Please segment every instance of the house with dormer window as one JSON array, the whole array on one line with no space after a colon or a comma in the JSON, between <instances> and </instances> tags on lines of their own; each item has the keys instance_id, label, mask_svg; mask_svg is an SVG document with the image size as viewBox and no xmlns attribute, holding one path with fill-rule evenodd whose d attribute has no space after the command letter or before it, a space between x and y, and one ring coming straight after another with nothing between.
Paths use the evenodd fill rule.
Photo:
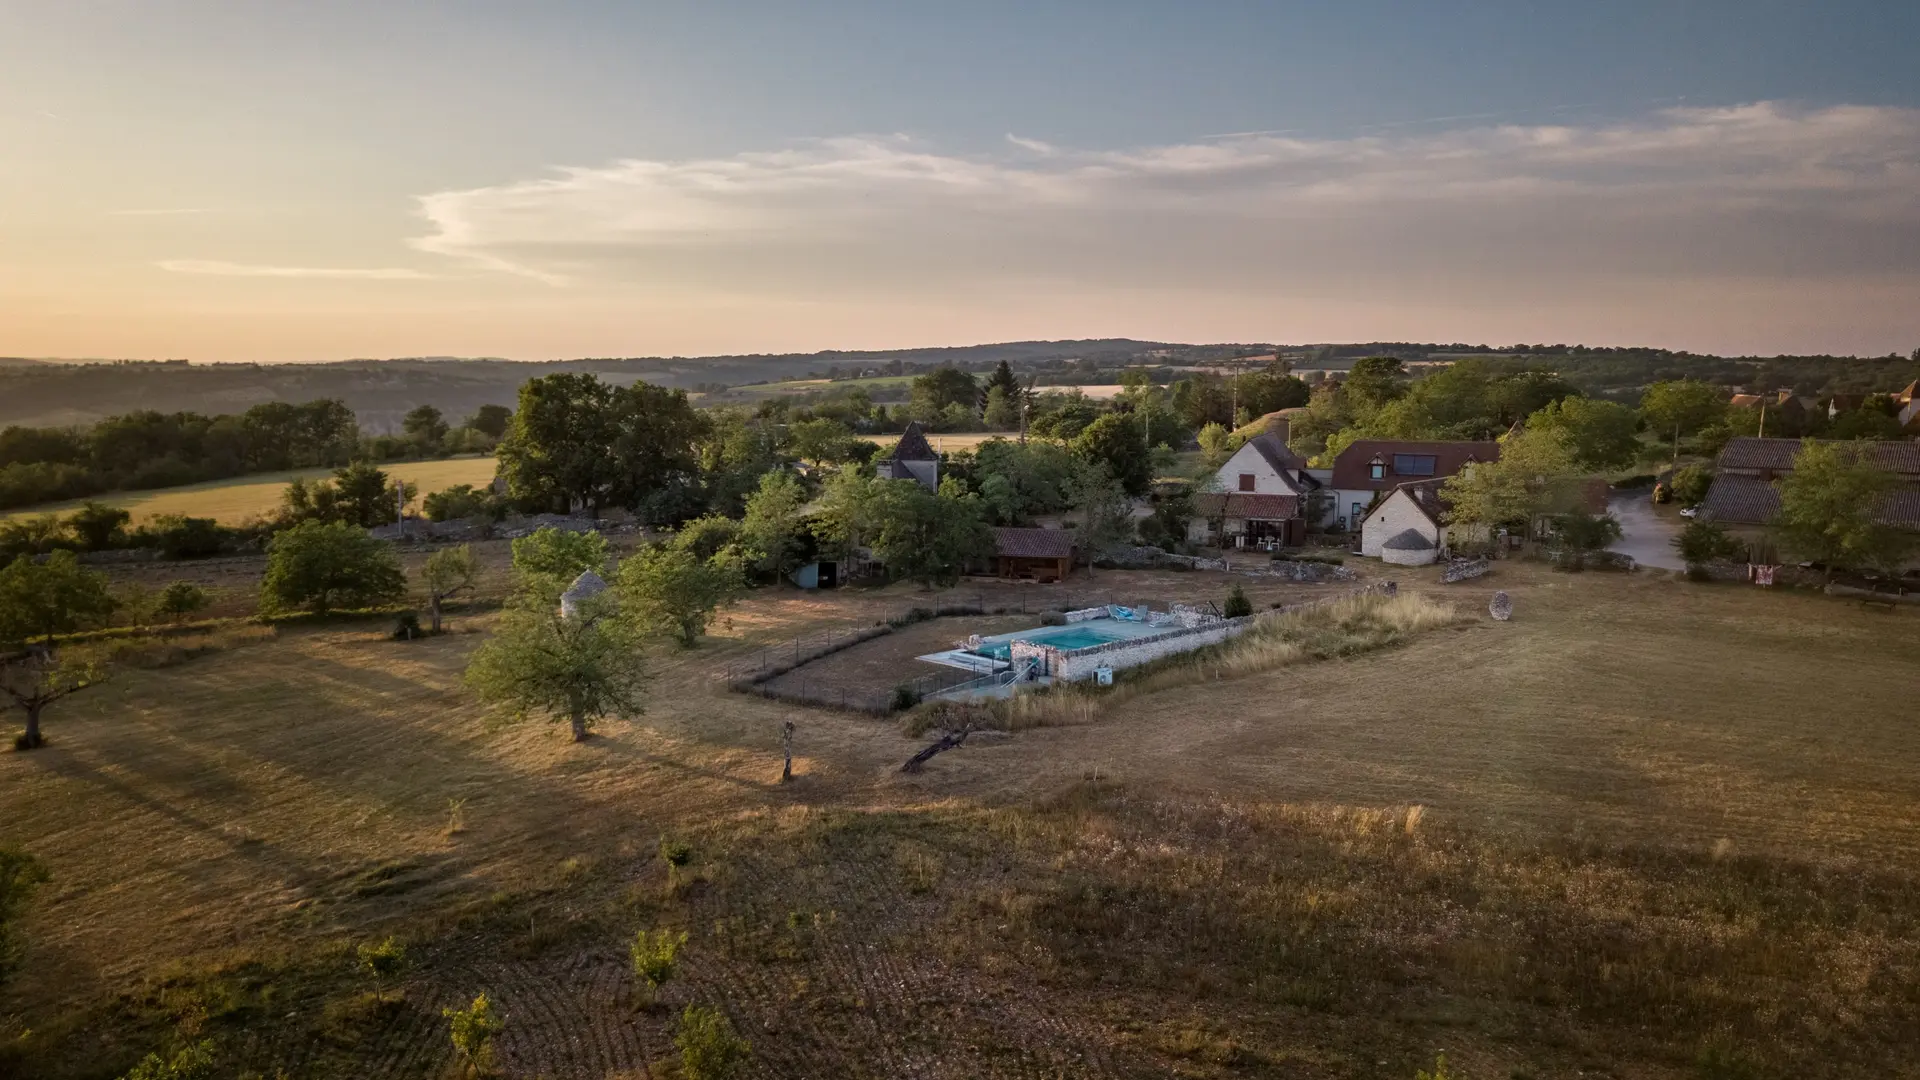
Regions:
<instances>
[{"instance_id":1,"label":"house with dormer window","mask_svg":"<svg viewBox=\"0 0 1920 1080\"><path fill-rule=\"evenodd\" d=\"M1358 530L1373 507L1396 488L1409 483L1444 480L1477 463L1498 460L1500 445L1493 441L1434 441L1361 439L1350 444L1336 456L1326 486L1333 496L1322 524L1335 529Z\"/></svg>"}]
</instances>

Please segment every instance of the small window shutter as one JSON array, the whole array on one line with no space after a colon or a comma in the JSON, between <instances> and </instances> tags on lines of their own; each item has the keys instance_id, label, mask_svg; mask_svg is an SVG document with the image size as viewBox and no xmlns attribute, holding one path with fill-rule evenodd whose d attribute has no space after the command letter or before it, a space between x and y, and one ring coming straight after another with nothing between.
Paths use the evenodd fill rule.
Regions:
<instances>
[{"instance_id":1,"label":"small window shutter","mask_svg":"<svg viewBox=\"0 0 1920 1080\"><path fill-rule=\"evenodd\" d=\"M1243 473L1239 475L1239 490L1242 492L1254 492L1256 479L1254 474Z\"/></svg>"}]
</instances>

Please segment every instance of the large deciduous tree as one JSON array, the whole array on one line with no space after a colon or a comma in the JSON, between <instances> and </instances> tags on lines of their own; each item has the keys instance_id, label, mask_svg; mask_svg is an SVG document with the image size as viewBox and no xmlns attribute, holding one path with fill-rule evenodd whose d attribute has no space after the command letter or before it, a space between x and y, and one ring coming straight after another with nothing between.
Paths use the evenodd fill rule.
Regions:
<instances>
[{"instance_id":1,"label":"large deciduous tree","mask_svg":"<svg viewBox=\"0 0 1920 1080\"><path fill-rule=\"evenodd\" d=\"M1528 427L1558 429L1566 432L1577 467L1590 472L1609 472L1627 468L1634 463L1639 446L1638 419L1631 410L1614 402L1580 397L1567 397L1552 403L1532 414L1527 421Z\"/></svg>"},{"instance_id":2,"label":"large deciduous tree","mask_svg":"<svg viewBox=\"0 0 1920 1080\"><path fill-rule=\"evenodd\" d=\"M104 575L82 568L71 552L55 552L41 563L22 555L0 570L0 694L25 713L25 732L16 742L16 748L29 751L44 744L39 725L46 706L104 680L104 667L84 649L55 649L55 638L97 624L111 614L115 605Z\"/></svg>"},{"instance_id":3,"label":"large deciduous tree","mask_svg":"<svg viewBox=\"0 0 1920 1080\"><path fill-rule=\"evenodd\" d=\"M717 608L734 601L744 586L739 566L726 551L704 560L688 547L661 545L641 550L622 562L616 580L622 607L640 627L674 638L683 649L696 645Z\"/></svg>"},{"instance_id":4,"label":"large deciduous tree","mask_svg":"<svg viewBox=\"0 0 1920 1080\"><path fill-rule=\"evenodd\" d=\"M757 490L747 498L739 539L752 556L757 570L779 579L799 566L812 542L802 513L806 500L806 493L798 481L784 470L764 474Z\"/></svg>"},{"instance_id":5,"label":"large deciduous tree","mask_svg":"<svg viewBox=\"0 0 1920 1080\"><path fill-rule=\"evenodd\" d=\"M270 613L306 608L321 616L338 607L368 607L396 602L405 595L406 578L390 546L369 536L361 529L347 523L309 521L279 532L268 545L268 565L261 586L261 607Z\"/></svg>"},{"instance_id":6,"label":"large deciduous tree","mask_svg":"<svg viewBox=\"0 0 1920 1080\"><path fill-rule=\"evenodd\" d=\"M1073 440L1073 450L1081 459L1103 465L1131 496L1143 495L1149 488L1153 475L1152 452L1146 442L1147 430L1135 414L1107 414L1089 425Z\"/></svg>"},{"instance_id":7,"label":"large deciduous tree","mask_svg":"<svg viewBox=\"0 0 1920 1080\"><path fill-rule=\"evenodd\" d=\"M1837 443L1808 441L1795 456L1793 470L1779 481L1780 509L1773 525L1783 546L1809 560L1826 564L1830 577L1833 570L1896 569L1920 537L1886 520L1887 500L1899 482L1895 476L1875 463L1871 443Z\"/></svg>"},{"instance_id":8,"label":"large deciduous tree","mask_svg":"<svg viewBox=\"0 0 1920 1080\"><path fill-rule=\"evenodd\" d=\"M544 526L530 534L512 541L512 563L518 589L555 600L584 571L604 572L607 568L608 548L606 538L597 531L571 531Z\"/></svg>"},{"instance_id":9,"label":"large deciduous tree","mask_svg":"<svg viewBox=\"0 0 1920 1080\"><path fill-rule=\"evenodd\" d=\"M1727 395L1719 388L1702 380L1682 379L1654 383L1646 389L1641 402L1641 412L1650 428L1663 437L1680 437L1693 434L1721 419L1727 410Z\"/></svg>"},{"instance_id":10,"label":"large deciduous tree","mask_svg":"<svg viewBox=\"0 0 1920 1080\"><path fill-rule=\"evenodd\" d=\"M1566 432L1555 429L1528 429L1504 440L1499 460L1475 464L1443 482L1443 491L1450 507L1448 521L1453 524L1488 530L1504 525L1523 525L1530 527L1539 516L1567 512L1576 507L1579 493L1573 452Z\"/></svg>"},{"instance_id":11,"label":"large deciduous tree","mask_svg":"<svg viewBox=\"0 0 1920 1080\"><path fill-rule=\"evenodd\" d=\"M567 720L575 742L587 740L593 724L607 717L633 717L642 713L647 676L642 651L644 631L640 623L623 610L614 594L607 591L580 601L571 616L563 615L556 601L537 592L520 591L503 611L492 636L475 651L465 674L466 683L493 709L517 719L539 714L551 721Z\"/></svg>"},{"instance_id":12,"label":"large deciduous tree","mask_svg":"<svg viewBox=\"0 0 1920 1080\"><path fill-rule=\"evenodd\" d=\"M610 506L622 506L650 521L671 520L688 504L698 476L698 445L706 431L706 420L690 405L685 392L639 383L627 388L614 387L589 374L558 374L531 380L520 388L519 406L497 452L512 497L563 512L579 505L595 516Z\"/></svg>"},{"instance_id":13,"label":"large deciduous tree","mask_svg":"<svg viewBox=\"0 0 1920 1080\"><path fill-rule=\"evenodd\" d=\"M875 482L873 500L867 505L869 537L874 556L895 576L919 582L926 587L951 585L958 581L969 563L991 556L994 548L992 531L985 521L985 508L977 495L968 492L952 477L943 480L938 494L927 491L916 482L904 480Z\"/></svg>"}]
</instances>

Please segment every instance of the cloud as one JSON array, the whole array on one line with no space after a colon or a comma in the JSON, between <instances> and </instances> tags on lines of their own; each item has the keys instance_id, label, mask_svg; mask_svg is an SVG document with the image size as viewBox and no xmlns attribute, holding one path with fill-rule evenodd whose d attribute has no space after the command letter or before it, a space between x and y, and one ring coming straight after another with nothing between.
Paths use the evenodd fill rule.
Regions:
<instances>
[{"instance_id":1,"label":"cloud","mask_svg":"<svg viewBox=\"0 0 1920 1080\"><path fill-rule=\"evenodd\" d=\"M1017 147L1039 154L1052 154L1056 152L1056 148L1052 144L1039 140L1008 133L1005 137L1007 142Z\"/></svg>"},{"instance_id":2,"label":"cloud","mask_svg":"<svg viewBox=\"0 0 1920 1080\"><path fill-rule=\"evenodd\" d=\"M108 216L175 216L211 214L220 212L218 208L206 207L183 207L179 208L149 208L121 209L108 211Z\"/></svg>"},{"instance_id":3,"label":"cloud","mask_svg":"<svg viewBox=\"0 0 1920 1080\"><path fill-rule=\"evenodd\" d=\"M1682 280L1890 274L1920 280L1920 110L1856 105L1809 109L1762 102L1726 108L1666 108L1629 121L1585 124L1461 126L1438 131L1377 129L1339 140L1258 131L1164 146L1074 150L1009 135L1006 156L947 153L902 136L829 138L714 159L627 159L494 186L426 194L418 204L429 231L410 241L416 249L559 286L698 285L790 299L851 287L894 293L1021 287L1039 279L1083 288L1344 289L1351 283L1461 290L1510 283L1538 292L1544 265L1571 289L1605 275Z\"/></svg>"},{"instance_id":4,"label":"cloud","mask_svg":"<svg viewBox=\"0 0 1920 1080\"><path fill-rule=\"evenodd\" d=\"M407 268L335 268L291 267L242 264L212 260L165 260L156 264L161 268L173 273L220 276L285 278L390 280L430 280L436 276Z\"/></svg>"}]
</instances>

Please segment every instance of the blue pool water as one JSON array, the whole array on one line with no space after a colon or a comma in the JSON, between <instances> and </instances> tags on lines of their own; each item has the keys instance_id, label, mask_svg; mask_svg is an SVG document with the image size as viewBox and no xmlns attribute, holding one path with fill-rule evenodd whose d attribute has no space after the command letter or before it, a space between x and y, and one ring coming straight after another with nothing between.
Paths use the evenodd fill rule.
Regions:
<instances>
[{"instance_id":1,"label":"blue pool water","mask_svg":"<svg viewBox=\"0 0 1920 1080\"><path fill-rule=\"evenodd\" d=\"M1069 626L1060 628L1023 632L1013 636L1019 639L1064 650L1074 650L1104 644L1118 638L1084 626ZM1009 659L1012 639L983 641L980 647L971 651L978 655L989 656L1003 660Z\"/></svg>"}]
</instances>

